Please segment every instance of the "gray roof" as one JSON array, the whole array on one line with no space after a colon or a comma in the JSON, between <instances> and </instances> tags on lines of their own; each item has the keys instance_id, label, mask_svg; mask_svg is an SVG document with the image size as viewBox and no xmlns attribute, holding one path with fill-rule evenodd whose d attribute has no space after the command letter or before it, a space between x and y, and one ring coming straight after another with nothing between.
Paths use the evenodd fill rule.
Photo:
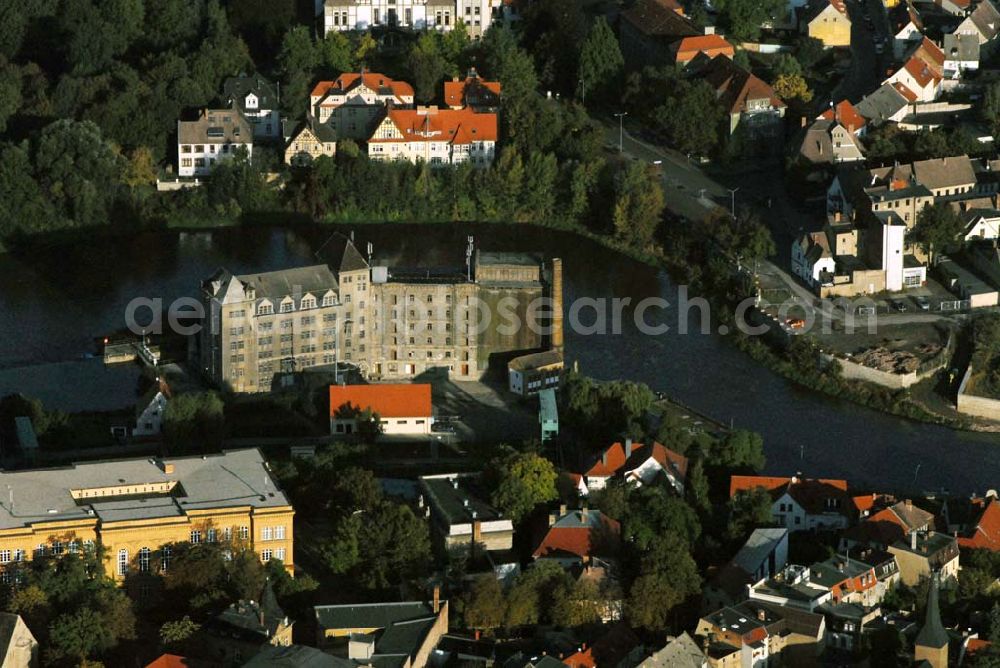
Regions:
<instances>
[{"instance_id":1,"label":"gray roof","mask_svg":"<svg viewBox=\"0 0 1000 668\"><path fill-rule=\"evenodd\" d=\"M252 286L256 289L258 299L263 298L274 300L279 300L287 296L303 295L309 292L320 299L327 290L338 290L337 278L327 265L322 264L257 274L243 275L235 277L245 284Z\"/></svg>"},{"instance_id":2,"label":"gray roof","mask_svg":"<svg viewBox=\"0 0 1000 668\"><path fill-rule=\"evenodd\" d=\"M748 573L755 574L761 565L787 536L788 530L784 528L756 528L732 561L736 565Z\"/></svg>"},{"instance_id":3,"label":"gray roof","mask_svg":"<svg viewBox=\"0 0 1000 668\"><path fill-rule=\"evenodd\" d=\"M980 47L978 37L975 35L963 33L952 33L944 36L943 47L946 59L968 62L975 61L979 61L980 55Z\"/></svg>"},{"instance_id":4,"label":"gray roof","mask_svg":"<svg viewBox=\"0 0 1000 668\"><path fill-rule=\"evenodd\" d=\"M384 629L395 623L423 619L434 615L432 603L423 601L415 602L385 602L365 604L327 605L313 606L317 624L324 629Z\"/></svg>"},{"instance_id":5,"label":"gray roof","mask_svg":"<svg viewBox=\"0 0 1000 668\"><path fill-rule=\"evenodd\" d=\"M542 259L540 255L536 253L506 252L484 251L477 251L477 265L506 265L529 266L537 266L542 263Z\"/></svg>"},{"instance_id":6,"label":"gray roof","mask_svg":"<svg viewBox=\"0 0 1000 668\"><path fill-rule=\"evenodd\" d=\"M502 664L502 668L564 668L564 664L560 661L548 655L534 656L526 656L523 652L518 652Z\"/></svg>"},{"instance_id":7,"label":"gray roof","mask_svg":"<svg viewBox=\"0 0 1000 668\"><path fill-rule=\"evenodd\" d=\"M343 234L335 233L324 243L316 253L318 257L326 262L336 272L356 271L369 269L369 264L358 250L352 240Z\"/></svg>"},{"instance_id":8,"label":"gray roof","mask_svg":"<svg viewBox=\"0 0 1000 668\"><path fill-rule=\"evenodd\" d=\"M253 636L260 636L265 639L272 637L281 625L288 622L284 612L278 604L269 579L265 584L261 601L239 601L230 605L213 619L213 624L220 624L245 634Z\"/></svg>"},{"instance_id":9,"label":"gray roof","mask_svg":"<svg viewBox=\"0 0 1000 668\"><path fill-rule=\"evenodd\" d=\"M448 525L471 523L473 511L477 520L490 521L502 519L501 513L488 502L485 492L480 485L478 476L465 474L425 476L419 479L420 486L433 512Z\"/></svg>"},{"instance_id":10,"label":"gray roof","mask_svg":"<svg viewBox=\"0 0 1000 668\"><path fill-rule=\"evenodd\" d=\"M946 647L950 640L941 620L938 599L939 586L937 576L932 576L928 595L925 622L915 641L915 646L935 648Z\"/></svg>"},{"instance_id":11,"label":"gray roof","mask_svg":"<svg viewBox=\"0 0 1000 668\"><path fill-rule=\"evenodd\" d=\"M315 648L301 645L292 645L288 646L269 646L256 655L248 662L243 664L243 668L352 668L355 664L350 660L328 654Z\"/></svg>"},{"instance_id":12,"label":"gray roof","mask_svg":"<svg viewBox=\"0 0 1000 668\"><path fill-rule=\"evenodd\" d=\"M338 141L336 132L330 124L319 122L312 114L307 113L304 120L296 125L294 130L290 133L289 144L295 141L304 130L309 129L312 133L320 142L329 143Z\"/></svg>"},{"instance_id":13,"label":"gray roof","mask_svg":"<svg viewBox=\"0 0 1000 668\"><path fill-rule=\"evenodd\" d=\"M84 519L95 516L103 522L109 522L156 517L179 517L191 510L245 506L258 508L286 506L289 502L272 479L261 453L255 449L227 451L221 454L165 459L162 463L174 465L174 473L166 474L157 459L141 458L81 463L59 468L0 472L0 489L8 490L0 501L0 529L28 526L34 523ZM70 491L110 487L121 489L121 493L111 496L74 499ZM130 486L161 483L165 491L147 494L129 493Z\"/></svg>"},{"instance_id":14,"label":"gray roof","mask_svg":"<svg viewBox=\"0 0 1000 668\"><path fill-rule=\"evenodd\" d=\"M274 84L259 74L250 76L227 77L223 84L223 96L229 104L236 103L242 111L246 111L245 100L248 94L253 93L258 99L258 110L271 110L278 106L278 95Z\"/></svg>"},{"instance_id":15,"label":"gray roof","mask_svg":"<svg viewBox=\"0 0 1000 668\"><path fill-rule=\"evenodd\" d=\"M698 645L687 632L683 632L681 635L668 642L667 645L639 664L639 668L703 668L707 663L706 658Z\"/></svg>"},{"instance_id":16,"label":"gray roof","mask_svg":"<svg viewBox=\"0 0 1000 668\"><path fill-rule=\"evenodd\" d=\"M875 91L864 98L854 108L864 117L872 122L885 121L907 106L908 102L890 83L885 83Z\"/></svg>"},{"instance_id":17,"label":"gray roof","mask_svg":"<svg viewBox=\"0 0 1000 668\"><path fill-rule=\"evenodd\" d=\"M812 583L829 588L847 579L857 577L872 569L870 565L856 559L835 555L824 561L814 564L810 567Z\"/></svg>"},{"instance_id":18,"label":"gray roof","mask_svg":"<svg viewBox=\"0 0 1000 668\"><path fill-rule=\"evenodd\" d=\"M178 121L178 143L183 144L251 144L253 140L253 132L249 123L240 111L236 108L229 109L202 109L197 119L189 121Z\"/></svg>"},{"instance_id":19,"label":"gray roof","mask_svg":"<svg viewBox=\"0 0 1000 668\"><path fill-rule=\"evenodd\" d=\"M986 40L991 40L996 37L1000 29L1000 13L994 5L991 0L981 0L977 5L975 9L969 17Z\"/></svg>"},{"instance_id":20,"label":"gray roof","mask_svg":"<svg viewBox=\"0 0 1000 668\"><path fill-rule=\"evenodd\" d=\"M920 184L932 190L951 187L972 185L976 183L976 177L973 162L967 155L934 158L913 162L913 171L916 181Z\"/></svg>"}]
</instances>

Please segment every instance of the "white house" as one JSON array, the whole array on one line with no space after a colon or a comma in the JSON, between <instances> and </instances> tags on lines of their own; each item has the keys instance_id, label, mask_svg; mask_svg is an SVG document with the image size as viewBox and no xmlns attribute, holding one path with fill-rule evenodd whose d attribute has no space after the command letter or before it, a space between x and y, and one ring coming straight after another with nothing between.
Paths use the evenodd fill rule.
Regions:
<instances>
[{"instance_id":1,"label":"white house","mask_svg":"<svg viewBox=\"0 0 1000 668\"><path fill-rule=\"evenodd\" d=\"M902 60L904 56L912 47L923 39L923 22L919 13L909 0L904 0L889 12L890 27L893 33L893 55L898 60Z\"/></svg>"},{"instance_id":2,"label":"white house","mask_svg":"<svg viewBox=\"0 0 1000 668\"><path fill-rule=\"evenodd\" d=\"M914 97L908 101L930 102L936 100L940 93L942 77L923 61L915 56L908 59L905 64L887 78L883 83L897 84L897 88L906 98Z\"/></svg>"},{"instance_id":3,"label":"white house","mask_svg":"<svg viewBox=\"0 0 1000 668\"><path fill-rule=\"evenodd\" d=\"M802 478L797 476L787 477L759 476L735 476L731 476L730 497L759 488L769 493L772 499L772 518L775 523L786 527L789 531L824 530L844 529L848 526L850 513L850 498L847 492L847 482L843 480Z\"/></svg>"},{"instance_id":4,"label":"white house","mask_svg":"<svg viewBox=\"0 0 1000 668\"><path fill-rule=\"evenodd\" d=\"M378 416L381 433L387 435L430 436L433 417L431 397L431 386L427 384L372 384L368 385L331 385L329 389L330 415L330 427L332 435L342 437L358 433L358 413L368 411Z\"/></svg>"},{"instance_id":5,"label":"white house","mask_svg":"<svg viewBox=\"0 0 1000 668\"><path fill-rule=\"evenodd\" d=\"M964 237L966 242L978 239L996 239L1000 238L1000 211L993 209L972 209L963 215L966 225Z\"/></svg>"},{"instance_id":6,"label":"white house","mask_svg":"<svg viewBox=\"0 0 1000 668\"><path fill-rule=\"evenodd\" d=\"M328 124L338 138L367 139L374 125L384 112L387 105L397 108L408 108L414 104L414 90L410 84L392 79L381 73L367 71L342 73L336 80L318 82L310 94L310 106L313 116L322 124Z\"/></svg>"},{"instance_id":7,"label":"white house","mask_svg":"<svg viewBox=\"0 0 1000 668\"><path fill-rule=\"evenodd\" d=\"M279 108L279 98L277 86L260 75L229 77L223 82L223 94L228 104L237 106L253 127L254 138L276 140L281 138L282 131Z\"/></svg>"},{"instance_id":8,"label":"white house","mask_svg":"<svg viewBox=\"0 0 1000 668\"><path fill-rule=\"evenodd\" d=\"M955 30L955 34L970 34L976 36L981 46L985 45L995 40L1000 32L1000 13L991 0L981 0L972 12L968 14Z\"/></svg>"},{"instance_id":9,"label":"white house","mask_svg":"<svg viewBox=\"0 0 1000 668\"><path fill-rule=\"evenodd\" d=\"M432 107L421 107L416 109L388 109L368 141L368 156L374 160L405 160L415 163L423 161L433 165L454 165L468 162L477 167L487 167L493 162L498 134L496 113L478 113L468 108L457 110Z\"/></svg>"},{"instance_id":10,"label":"white house","mask_svg":"<svg viewBox=\"0 0 1000 668\"><path fill-rule=\"evenodd\" d=\"M162 433L163 419L171 392L165 382L159 381L144 397L139 406L139 411L133 431L133 437L156 437Z\"/></svg>"},{"instance_id":11,"label":"white house","mask_svg":"<svg viewBox=\"0 0 1000 668\"><path fill-rule=\"evenodd\" d=\"M217 163L232 159L241 151L245 151L248 158L252 159L253 145L253 128L240 111L236 107L228 109L202 109L197 119L190 121L178 121L178 174L183 177L205 176L211 173Z\"/></svg>"},{"instance_id":12,"label":"white house","mask_svg":"<svg viewBox=\"0 0 1000 668\"><path fill-rule=\"evenodd\" d=\"M368 0L361 2L350 0L324 0L324 35L334 31L366 30L378 26L394 27L418 30L434 30L446 32L452 30L458 22L462 22L471 37L479 38L492 24L493 12L491 0L437 0L430 2L423 0Z\"/></svg>"},{"instance_id":13,"label":"white house","mask_svg":"<svg viewBox=\"0 0 1000 668\"><path fill-rule=\"evenodd\" d=\"M654 441L650 444L635 443L630 439L626 439L624 443L618 442L614 443L602 452L600 457L578 478L573 474L572 479L582 496L591 491L603 489L611 477L620 476L623 480L637 486L648 485L662 479L679 494L683 493L688 465L687 458Z\"/></svg>"},{"instance_id":14,"label":"white house","mask_svg":"<svg viewBox=\"0 0 1000 668\"><path fill-rule=\"evenodd\" d=\"M832 276L835 272L836 263L831 251L826 232L815 232L804 234L792 244L792 271L813 288L824 283L824 276Z\"/></svg>"},{"instance_id":15,"label":"white house","mask_svg":"<svg viewBox=\"0 0 1000 668\"><path fill-rule=\"evenodd\" d=\"M980 44L976 35L955 33L944 36L943 49L945 55L944 66L945 77L951 79L961 79L964 72L979 69L980 57Z\"/></svg>"}]
</instances>

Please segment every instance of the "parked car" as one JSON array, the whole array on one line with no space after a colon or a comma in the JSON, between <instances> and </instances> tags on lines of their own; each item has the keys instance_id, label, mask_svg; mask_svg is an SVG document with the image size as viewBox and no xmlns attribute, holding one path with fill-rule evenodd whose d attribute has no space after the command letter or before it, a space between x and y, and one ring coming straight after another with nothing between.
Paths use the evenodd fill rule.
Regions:
<instances>
[{"instance_id":1,"label":"parked car","mask_svg":"<svg viewBox=\"0 0 1000 668\"><path fill-rule=\"evenodd\" d=\"M922 296L915 296L913 299L919 309L923 311L930 311L930 302L926 297Z\"/></svg>"},{"instance_id":2,"label":"parked car","mask_svg":"<svg viewBox=\"0 0 1000 668\"><path fill-rule=\"evenodd\" d=\"M892 306L896 311L901 312L907 312L907 307L905 302L901 299L895 299L891 301Z\"/></svg>"},{"instance_id":3,"label":"parked car","mask_svg":"<svg viewBox=\"0 0 1000 668\"><path fill-rule=\"evenodd\" d=\"M800 329L804 328L805 324L804 320L800 318L790 318L786 320L786 324L789 329Z\"/></svg>"}]
</instances>

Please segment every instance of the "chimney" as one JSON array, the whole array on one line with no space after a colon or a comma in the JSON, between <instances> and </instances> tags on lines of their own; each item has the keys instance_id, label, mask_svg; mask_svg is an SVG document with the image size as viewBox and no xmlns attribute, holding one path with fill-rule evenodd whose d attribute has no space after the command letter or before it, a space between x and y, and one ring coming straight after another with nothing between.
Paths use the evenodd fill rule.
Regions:
<instances>
[{"instance_id":1,"label":"chimney","mask_svg":"<svg viewBox=\"0 0 1000 668\"><path fill-rule=\"evenodd\" d=\"M836 223L840 223L841 221L841 217L842 215L840 211L836 211L834 215L834 219Z\"/></svg>"},{"instance_id":2,"label":"chimney","mask_svg":"<svg viewBox=\"0 0 1000 668\"><path fill-rule=\"evenodd\" d=\"M604 452L603 450L601 457L602 465L607 466L608 461L607 450L605 450Z\"/></svg>"},{"instance_id":3,"label":"chimney","mask_svg":"<svg viewBox=\"0 0 1000 668\"><path fill-rule=\"evenodd\" d=\"M559 505L559 516L561 517L567 514L567 505L564 503Z\"/></svg>"},{"instance_id":4,"label":"chimney","mask_svg":"<svg viewBox=\"0 0 1000 668\"><path fill-rule=\"evenodd\" d=\"M911 510L912 508L912 500L910 499L905 499L904 501L904 505L907 510Z\"/></svg>"},{"instance_id":5,"label":"chimney","mask_svg":"<svg viewBox=\"0 0 1000 668\"><path fill-rule=\"evenodd\" d=\"M480 630L475 630L474 635L474 639L477 641L481 640L480 639L480 634L481 634Z\"/></svg>"},{"instance_id":6,"label":"chimney","mask_svg":"<svg viewBox=\"0 0 1000 668\"><path fill-rule=\"evenodd\" d=\"M805 128L807 125L807 119L806 117L802 117L800 120L800 124L802 128Z\"/></svg>"},{"instance_id":7,"label":"chimney","mask_svg":"<svg viewBox=\"0 0 1000 668\"><path fill-rule=\"evenodd\" d=\"M435 585L433 589L433 613L438 614L440 607L440 586Z\"/></svg>"},{"instance_id":8,"label":"chimney","mask_svg":"<svg viewBox=\"0 0 1000 668\"><path fill-rule=\"evenodd\" d=\"M161 460L159 462L159 467L163 472L165 474L170 475L174 473L174 464Z\"/></svg>"},{"instance_id":9,"label":"chimney","mask_svg":"<svg viewBox=\"0 0 1000 668\"><path fill-rule=\"evenodd\" d=\"M633 447L633 442L631 438L626 438L625 445L625 455L626 459L630 457L632 453Z\"/></svg>"},{"instance_id":10,"label":"chimney","mask_svg":"<svg viewBox=\"0 0 1000 668\"><path fill-rule=\"evenodd\" d=\"M760 621L766 621L766 611L762 608L757 611L757 616Z\"/></svg>"},{"instance_id":11,"label":"chimney","mask_svg":"<svg viewBox=\"0 0 1000 668\"><path fill-rule=\"evenodd\" d=\"M581 514L582 520L585 524L587 522L589 514L588 508L586 504L585 503L581 509Z\"/></svg>"},{"instance_id":12,"label":"chimney","mask_svg":"<svg viewBox=\"0 0 1000 668\"><path fill-rule=\"evenodd\" d=\"M564 344L563 321L563 281L562 262L561 258L553 258L552 263L552 312L551 345L555 350L561 351Z\"/></svg>"}]
</instances>

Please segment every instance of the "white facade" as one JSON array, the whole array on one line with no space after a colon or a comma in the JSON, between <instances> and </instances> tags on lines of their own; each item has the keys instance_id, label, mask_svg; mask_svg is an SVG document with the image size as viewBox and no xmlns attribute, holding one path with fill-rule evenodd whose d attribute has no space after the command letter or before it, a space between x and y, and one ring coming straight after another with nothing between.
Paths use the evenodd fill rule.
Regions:
<instances>
[{"instance_id":1,"label":"white facade","mask_svg":"<svg viewBox=\"0 0 1000 668\"><path fill-rule=\"evenodd\" d=\"M882 223L882 267L886 273L886 289L891 292L901 291L903 287L904 254L905 236L907 229L905 225Z\"/></svg>"},{"instance_id":2,"label":"white facade","mask_svg":"<svg viewBox=\"0 0 1000 668\"><path fill-rule=\"evenodd\" d=\"M453 165L469 162L478 167L488 167L494 160L497 133L496 114L478 114L469 110L417 110L389 110L368 141L368 156L374 160L405 160L413 163L424 162L434 165Z\"/></svg>"},{"instance_id":3,"label":"white facade","mask_svg":"<svg viewBox=\"0 0 1000 668\"><path fill-rule=\"evenodd\" d=\"M793 497L786 492L772 504L772 515L775 522L786 527L790 532L808 530L845 529L848 525L846 516L832 507L830 511L816 514L807 512Z\"/></svg>"},{"instance_id":4,"label":"white facade","mask_svg":"<svg viewBox=\"0 0 1000 668\"><path fill-rule=\"evenodd\" d=\"M260 108L258 98L252 93L248 93L244 100L245 116L252 125L255 138L275 139L281 136L281 124L279 111L275 109Z\"/></svg>"},{"instance_id":5,"label":"white facade","mask_svg":"<svg viewBox=\"0 0 1000 668\"><path fill-rule=\"evenodd\" d=\"M195 144L185 144L179 145L180 156L178 174L183 177L197 177L209 175L217 163L232 159L237 153L240 148L246 149L248 156L252 156L252 142L235 144L217 144L213 143Z\"/></svg>"},{"instance_id":6,"label":"white facade","mask_svg":"<svg viewBox=\"0 0 1000 668\"><path fill-rule=\"evenodd\" d=\"M683 482L679 479L667 468L663 466L653 457L649 457L635 468L624 472L624 480L637 486L647 485L653 482L661 473L665 475L669 483L679 494L683 494L684 487Z\"/></svg>"},{"instance_id":7,"label":"white facade","mask_svg":"<svg viewBox=\"0 0 1000 668\"><path fill-rule=\"evenodd\" d=\"M162 391L158 391L149 404L143 410L137 418L136 425L133 431L133 435L137 437L146 437L157 436L162 433L162 422L168 399Z\"/></svg>"},{"instance_id":8,"label":"white facade","mask_svg":"<svg viewBox=\"0 0 1000 668\"><path fill-rule=\"evenodd\" d=\"M794 242L792 246L792 266L793 272L809 285L815 287L821 283L821 277L822 273L835 274L835 265L834 257L827 255L812 261L806 254L802 239Z\"/></svg>"},{"instance_id":9,"label":"white facade","mask_svg":"<svg viewBox=\"0 0 1000 668\"><path fill-rule=\"evenodd\" d=\"M385 435L419 435L426 436L431 434L431 427L434 418L430 416L410 416L402 417L380 418L380 425L381 433ZM331 417L331 433L335 436L345 436L358 433L358 420L353 418L341 418Z\"/></svg>"},{"instance_id":10,"label":"white facade","mask_svg":"<svg viewBox=\"0 0 1000 668\"><path fill-rule=\"evenodd\" d=\"M489 27L492 21L493 10L491 0L448 0L433 2L426 0L361 0L352 3L340 0L326 0L324 7L324 35L334 31L366 30L376 26L398 27L419 30L431 29L441 31L450 31L461 20L472 38L480 37Z\"/></svg>"}]
</instances>

